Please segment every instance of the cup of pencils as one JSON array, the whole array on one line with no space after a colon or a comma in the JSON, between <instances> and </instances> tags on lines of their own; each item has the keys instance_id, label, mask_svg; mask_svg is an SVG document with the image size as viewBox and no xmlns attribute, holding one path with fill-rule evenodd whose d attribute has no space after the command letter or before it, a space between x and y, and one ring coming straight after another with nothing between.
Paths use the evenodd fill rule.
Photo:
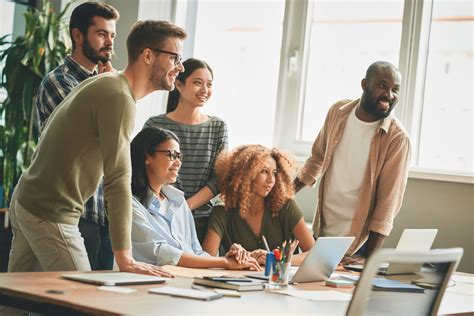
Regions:
<instances>
[{"instance_id":1,"label":"cup of pencils","mask_svg":"<svg viewBox=\"0 0 474 316\"><path fill-rule=\"evenodd\" d=\"M270 266L269 277L269 289L279 289L284 287L288 285L289 277L289 273L291 266L291 259L292 255L298 244L298 240L287 242L285 241L282 246L275 249L267 255L267 262Z\"/></svg>"}]
</instances>

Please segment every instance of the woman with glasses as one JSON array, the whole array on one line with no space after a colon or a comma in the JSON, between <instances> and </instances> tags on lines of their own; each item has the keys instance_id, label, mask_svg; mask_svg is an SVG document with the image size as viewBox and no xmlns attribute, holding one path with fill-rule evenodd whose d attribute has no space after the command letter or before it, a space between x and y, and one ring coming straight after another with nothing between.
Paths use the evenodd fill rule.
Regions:
<instances>
[{"instance_id":1,"label":"woman with glasses","mask_svg":"<svg viewBox=\"0 0 474 316\"><path fill-rule=\"evenodd\" d=\"M199 241L202 242L207 230L207 223L213 204L211 200L219 193L216 176L214 170L214 163L218 154L227 147L227 127L225 122L219 118L202 113L201 109L212 95L213 77L213 71L207 63L198 59L190 58L183 62L185 71L180 73L176 79L175 90L170 92L167 107L167 113L158 116L152 117L145 123L145 127L159 127L173 131L181 141L181 149L183 153L182 167L175 186L184 191L187 202L193 214Z\"/></svg>"},{"instance_id":2,"label":"woman with glasses","mask_svg":"<svg viewBox=\"0 0 474 316\"><path fill-rule=\"evenodd\" d=\"M285 241L297 238L300 247L304 252L309 250L315 242L312 235L306 226L303 216L296 202L292 199L294 195L293 178L295 165L292 159L283 151L276 149L271 149L258 145L246 145L238 147L234 151L221 153L216 162L216 170L219 180L221 195L224 205L215 206L210 217L208 231L203 244L203 249L214 256L222 243L224 250L229 250L233 243L239 243L246 251L251 251L250 256L257 259L260 264L265 264L265 237L270 249L275 249ZM293 257L292 263L298 265L306 254L302 254Z\"/></svg>"},{"instance_id":3,"label":"woman with glasses","mask_svg":"<svg viewBox=\"0 0 474 316\"><path fill-rule=\"evenodd\" d=\"M179 142L177 136L173 133L164 129L149 127L142 130L131 142L132 186L133 199L132 204L133 211L132 226L132 242L133 256L138 260L158 265L174 265L197 268L215 268L260 270L256 259L245 257L241 247L237 245L232 245L225 257L214 257L203 251L197 238L193 218L184 196L183 192L170 185L176 181L181 165L181 155Z\"/></svg>"}]
</instances>

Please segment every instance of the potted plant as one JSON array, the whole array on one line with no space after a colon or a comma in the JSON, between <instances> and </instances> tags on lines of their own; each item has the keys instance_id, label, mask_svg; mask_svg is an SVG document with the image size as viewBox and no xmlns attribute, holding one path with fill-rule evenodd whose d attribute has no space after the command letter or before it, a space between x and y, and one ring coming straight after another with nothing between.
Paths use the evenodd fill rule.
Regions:
<instances>
[{"instance_id":1,"label":"potted plant","mask_svg":"<svg viewBox=\"0 0 474 316\"><path fill-rule=\"evenodd\" d=\"M71 2L59 14L54 11L49 1L44 1L42 9L29 7L24 16L26 24L24 35L13 39L11 34L0 38L0 61L4 62L4 66L0 80L0 87L6 90L7 96L5 100L0 103L0 154L1 178L3 185L3 203L0 207L8 207L12 191L22 172L28 167L37 142L38 130L36 115L36 109L34 104L37 91L43 77L61 63L70 49L67 23L62 19Z\"/></svg>"}]
</instances>

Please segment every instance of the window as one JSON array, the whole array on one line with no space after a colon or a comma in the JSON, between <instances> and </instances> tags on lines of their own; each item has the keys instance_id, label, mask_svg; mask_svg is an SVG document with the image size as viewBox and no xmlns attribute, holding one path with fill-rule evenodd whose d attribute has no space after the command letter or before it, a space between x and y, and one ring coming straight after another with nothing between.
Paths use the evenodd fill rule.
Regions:
<instances>
[{"instance_id":1,"label":"window","mask_svg":"<svg viewBox=\"0 0 474 316\"><path fill-rule=\"evenodd\" d=\"M353 2L327 1L314 1L311 21L308 54L307 78L304 91L301 114L301 132L295 136L297 140L312 142L322 126L329 107L337 101L343 99L358 99L362 93L360 82L364 75L368 65L377 60L383 60L398 64L402 28L403 8L403 0L393 1L358 1L356 6Z\"/></svg>"},{"instance_id":2,"label":"window","mask_svg":"<svg viewBox=\"0 0 474 316\"><path fill-rule=\"evenodd\" d=\"M210 1L202 0L197 3L193 57L207 61L214 71L213 95L203 110L206 114L218 116L225 120L228 125L229 133L229 146L233 147L241 144L258 143L268 146L273 144L274 123L278 82L278 73L280 62L280 54L285 4L284 0L262 1Z\"/></svg>"},{"instance_id":3,"label":"window","mask_svg":"<svg viewBox=\"0 0 474 316\"><path fill-rule=\"evenodd\" d=\"M141 99L137 103L136 110L135 125L132 134L132 138L142 130L144 124L150 117L158 115L166 111L166 102L168 95L167 91L160 90L152 93ZM173 2L169 2L150 0L141 0L135 3L138 13L137 20L145 20L149 19L162 20L172 20L173 10ZM121 40L116 38L115 44L116 48ZM128 3L123 2L122 5L127 5ZM120 8L113 4L117 8L120 12ZM125 34L122 39L126 38Z\"/></svg>"},{"instance_id":4,"label":"window","mask_svg":"<svg viewBox=\"0 0 474 316\"><path fill-rule=\"evenodd\" d=\"M412 170L453 175L437 179L471 182L473 174L473 130L473 59L474 3L470 0L449 1L445 0L390 0L384 1L368 0L348 1L306 0L308 1L288 1L284 27L284 32L276 122L275 145L291 151L303 159L310 153L310 147L322 125L329 106L338 100L359 98L362 93L360 83L369 64L377 60L386 60L399 66L403 79L399 102L394 112L409 132L413 143ZM455 178L455 173L465 178Z\"/></svg>"},{"instance_id":5,"label":"window","mask_svg":"<svg viewBox=\"0 0 474 316\"><path fill-rule=\"evenodd\" d=\"M474 66L473 33L474 29L473 2L468 0L462 1L447 1L435 0L432 7L431 26L428 48L424 92L421 113L418 152L417 158L414 163L418 167L426 169L434 169L461 173L468 171L473 172L473 91L473 74Z\"/></svg>"},{"instance_id":6,"label":"window","mask_svg":"<svg viewBox=\"0 0 474 316\"><path fill-rule=\"evenodd\" d=\"M287 149L303 159L310 153L310 147L321 127L329 106L338 100L359 98L362 94L360 83L369 64L377 60L386 60L398 66L403 76L400 100L394 111L410 134L413 146L411 175L443 173L449 178L439 175L426 178L472 182L473 175L473 112L473 41L474 21L472 0L362 0L344 1L322 0L269 0L249 1L175 0L176 16L181 25L185 24L189 36L185 43L184 52L186 57L192 56L207 61L214 70L215 76L213 95L203 112L223 118L229 125L230 147L248 143L255 143Z\"/></svg>"}]
</instances>

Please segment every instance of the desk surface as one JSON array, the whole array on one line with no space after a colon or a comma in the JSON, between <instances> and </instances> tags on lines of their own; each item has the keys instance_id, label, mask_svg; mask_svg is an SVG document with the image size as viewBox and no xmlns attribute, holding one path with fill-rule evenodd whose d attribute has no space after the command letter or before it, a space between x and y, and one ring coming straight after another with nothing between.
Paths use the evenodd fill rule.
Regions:
<instances>
[{"instance_id":1,"label":"desk surface","mask_svg":"<svg viewBox=\"0 0 474 316\"><path fill-rule=\"evenodd\" d=\"M107 315L140 314L158 314L162 315L192 313L245 314L249 313L296 314L332 314L343 315L347 308L349 301L310 301L279 294L268 291L243 292L241 298L224 298L208 302L153 294L148 293L148 289L162 285L127 286L139 290L133 293L127 294L116 293L98 290L97 286L63 279L58 276L64 272L33 272L29 273L0 273L0 296L4 304L14 298L24 302L44 304L63 308L62 313L67 310L81 313ZM470 312L474 311L474 283L462 283L449 288L444 297L440 312L444 314ZM189 278L177 277L169 281L166 285L189 288L192 282ZM324 286L322 281L297 285L301 288L317 290L334 290ZM65 294L49 294L47 290L62 290ZM348 292L352 290L342 290Z\"/></svg>"}]
</instances>

